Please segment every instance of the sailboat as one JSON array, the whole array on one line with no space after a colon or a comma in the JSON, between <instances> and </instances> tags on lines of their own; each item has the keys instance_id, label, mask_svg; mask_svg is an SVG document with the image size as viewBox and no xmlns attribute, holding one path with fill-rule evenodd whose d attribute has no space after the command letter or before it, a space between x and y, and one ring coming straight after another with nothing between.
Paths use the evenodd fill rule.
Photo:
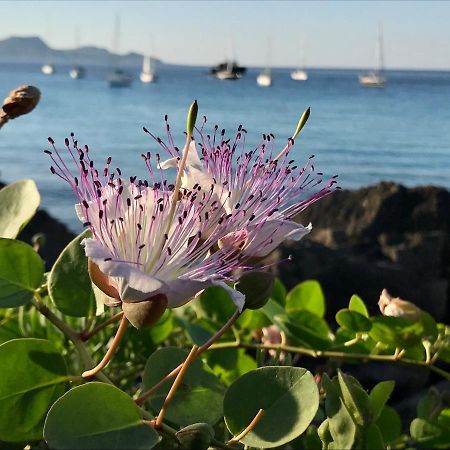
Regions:
<instances>
[{"instance_id":1,"label":"sailboat","mask_svg":"<svg viewBox=\"0 0 450 450\"><path fill-rule=\"evenodd\" d=\"M46 75L50 75L54 74L55 70L53 64L47 63L41 67L41 72Z\"/></svg>"},{"instance_id":2,"label":"sailboat","mask_svg":"<svg viewBox=\"0 0 450 450\"><path fill-rule=\"evenodd\" d=\"M270 66L270 41L268 42L267 51L267 64L265 69L257 76L256 80L258 85L262 87L270 87L272 84L272 78Z\"/></svg>"},{"instance_id":3,"label":"sailboat","mask_svg":"<svg viewBox=\"0 0 450 450\"><path fill-rule=\"evenodd\" d=\"M151 57L146 55L144 55L143 61L142 70L140 74L140 79L142 83L151 83L155 81L156 81L157 77L156 73L152 66Z\"/></svg>"},{"instance_id":4,"label":"sailboat","mask_svg":"<svg viewBox=\"0 0 450 450\"><path fill-rule=\"evenodd\" d=\"M86 73L86 69L82 66L78 64L76 64L71 68L69 72L69 76L73 79L81 79L85 77ZM75 49L79 49L79 37L78 28L75 28Z\"/></svg>"},{"instance_id":5,"label":"sailboat","mask_svg":"<svg viewBox=\"0 0 450 450\"><path fill-rule=\"evenodd\" d=\"M112 71L108 79L110 87L116 88L123 87L128 87L131 85L132 79L131 75L124 70L116 66ZM120 26L119 17L120 16L116 15L114 32L113 41L113 51L114 55L112 56L115 60L118 58L119 42L119 38Z\"/></svg>"},{"instance_id":6,"label":"sailboat","mask_svg":"<svg viewBox=\"0 0 450 450\"><path fill-rule=\"evenodd\" d=\"M384 68L383 47L382 34L382 30L381 25L378 25L377 53L377 69L368 73L364 73L359 75L359 82L361 86L368 87L375 87L380 88L384 87L386 79L383 74Z\"/></svg>"},{"instance_id":7,"label":"sailboat","mask_svg":"<svg viewBox=\"0 0 450 450\"><path fill-rule=\"evenodd\" d=\"M234 41L230 40L230 48L231 58L226 60L226 61L215 66L210 71L214 76L220 80L239 80L246 71L246 68L238 65L234 56L234 47L233 42Z\"/></svg>"},{"instance_id":8,"label":"sailboat","mask_svg":"<svg viewBox=\"0 0 450 450\"><path fill-rule=\"evenodd\" d=\"M295 81L304 81L308 80L308 74L304 68L301 67L304 67L304 53L303 48L301 45L300 54L300 63L298 67L291 72L291 79Z\"/></svg>"}]
</instances>

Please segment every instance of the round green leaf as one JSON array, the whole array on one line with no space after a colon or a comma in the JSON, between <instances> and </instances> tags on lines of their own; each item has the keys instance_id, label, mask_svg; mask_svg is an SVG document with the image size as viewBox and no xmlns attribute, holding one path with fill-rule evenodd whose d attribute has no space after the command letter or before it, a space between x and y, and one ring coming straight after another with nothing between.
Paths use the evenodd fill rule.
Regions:
<instances>
[{"instance_id":1,"label":"round green leaf","mask_svg":"<svg viewBox=\"0 0 450 450\"><path fill-rule=\"evenodd\" d=\"M14 239L34 215L40 203L40 196L34 181L30 180L22 180L7 186L0 190L0 237Z\"/></svg>"},{"instance_id":2,"label":"round green leaf","mask_svg":"<svg viewBox=\"0 0 450 450\"><path fill-rule=\"evenodd\" d=\"M212 286L205 290L196 301L195 305L200 317L204 317L221 326L229 320L236 310L236 306L231 299L227 291L221 287L217 286Z\"/></svg>"},{"instance_id":3,"label":"round green leaf","mask_svg":"<svg viewBox=\"0 0 450 450\"><path fill-rule=\"evenodd\" d=\"M166 419L181 426L186 426L195 422L204 422L213 425L223 416L223 408L222 404L225 388L218 378L214 375L209 367L198 359L193 361L187 370L180 386L176 392L166 413ZM166 347L159 349L150 356L146 364L143 377L144 389L152 387L186 359L188 351L173 347ZM174 380L168 380L149 400L150 405L156 412L160 409Z\"/></svg>"},{"instance_id":4,"label":"round green leaf","mask_svg":"<svg viewBox=\"0 0 450 450\"><path fill-rule=\"evenodd\" d=\"M364 302L358 295L354 294L351 298L349 304L349 310L357 312L368 318L369 314L366 306Z\"/></svg>"},{"instance_id":5,"label":"round green leaf","mask_svg":"<svg viewBox=\"0 0 450 450\"><path fill-rule=\"evenodd\" d=\"M132 398L122 391L114 386L97 382L93 382L73 388L62 397L51 407L45 422L44 437L50 448L55 449L135 449L152 449L159 441L159 436L152 428L144 424L137 408Z\"/></svg>"},{"instance_id":6,"label":"round green leaf","mask_svg":"<svg viewBox=\"0 0 450 450\"><path fill-rule=\"evenodd\" d=\"M29 245L22 242L9 239L0 238L0 308L5 308L21 306L29 302L33 297L33 293L40 285L42 281L44 273L44 263L37 253Z\"/></svg>"},{"instance_id":7,"label":"round green leaf","mask_svg":"<svg viewBox=\"0 0 450 450\"><path fill-rule=\"evenodd\" d=\"M95 308L95 298L87 268L87 258L81 245L81 241L88 235L89 231L85 231L69 243L60 255L54 265L51 271L48 282L48 289L50 297L53 302L60 311L67 315L75 317L87 317Z\"/></svg>"},{"instance_id":8,"label":"round green leaf","mask_svg":"<svg viewBox=\"0 0 450 450\"><path fill-rule=\"evenodd\" d=\"M236 435L243 431L253 419L260 409L264 410L265 414L255 427L240 441L246 445L261 448L268 448L280 446L294 439L304 432L313 419L318 409L319 403L319 393L312 374L305 369L294 367L263 367L247 373L235 381L226 392L224 400L224 409L226 425L232 434Z\"/></svg>"},{"instance_id":9,"label":"round green leaf","mask_svg":"<svg viewBox=\"0 0 450 450\"><path fill-rule=\"evenodd\" d=\"M286 301L286 310L289 312L299 310L307 310L322 318L324 317L325 311L325 298L320 284L314 280L307 280L297 285L287 294Z\"/></svg>"},{"instance_id":10,"label":"round green leaf","mask_svg":"<svg viewBox=\"0 0 450 450\"><path fill-rule=\"evenodd\" d=\"M52 403L64 393L68 379L66 365L63 358L49 341L37 339L16 339L0 345L0 365L1 369L0 398L0 440L12 442L24 442L42 439L42 432L45 416Z\"/></svg>"},{"instance_id":11,"label":"round green leaf","mask_svg":"<svg viewBox=\"0 0 450 450\"><path fill-rule=\"evenodd\" d=\"M361 314L357 312L346 309L342 309L336 313L336 321L341 327L354 332L365 332L369 331L372 327L372 323L368 318Z\"/></svg>"}]
</instances>

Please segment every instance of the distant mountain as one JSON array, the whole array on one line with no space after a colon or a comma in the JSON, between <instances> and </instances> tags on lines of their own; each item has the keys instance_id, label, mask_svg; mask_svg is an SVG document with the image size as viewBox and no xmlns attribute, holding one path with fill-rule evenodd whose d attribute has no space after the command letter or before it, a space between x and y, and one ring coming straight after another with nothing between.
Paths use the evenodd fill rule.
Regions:
<instances>
[{"instance_id":1,"label":"distant mountain","mask_svg":"<svg viewBox=\"0 0 450 450\"><path fill-rule=\"evenodd\" d=\"M42 64L50 62L53 64L77 64L107 66L105 65L119 64L133 66L142 64L143 55L136 53L130 53L123 55L116 55L105 49L92 46L88 46L67 50L59 50L48 47L46 43L38 37L11 37L0 41L0 62L17 62L38 63ZM160 63L162 62L154 58L153 62Z\"/></svg>"}]
</instances>

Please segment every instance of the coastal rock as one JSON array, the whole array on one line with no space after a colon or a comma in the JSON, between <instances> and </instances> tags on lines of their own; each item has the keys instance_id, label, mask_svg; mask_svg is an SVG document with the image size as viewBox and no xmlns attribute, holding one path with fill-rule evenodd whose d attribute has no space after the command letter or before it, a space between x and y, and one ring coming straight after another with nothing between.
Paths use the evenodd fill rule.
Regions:
<instances>
[{"instance_id":1,"label":"coastal rock","mask_svg":"<svg viewBox=\"0 0 450 450\"><path fill-rule=\"evenodd\" d=\"M350 295L357 293L366 301L372 313L377 312L377 302L382 289L387 288L393 295L408 299L430 313L438 320L449 320L450 232L450 194L446 189L429 186L410 188L394 183L384 182L363 189L339 191L311 206L297 218L302 223L313 222L313 230L310 235L299 243L287 243L279 251L280 260L292 254L293 262L279 264L277 272L289 289L302 280L314 278L320 281L328 301L330 320L340 308L347 306Z\"/></svg>"}]
</instances>

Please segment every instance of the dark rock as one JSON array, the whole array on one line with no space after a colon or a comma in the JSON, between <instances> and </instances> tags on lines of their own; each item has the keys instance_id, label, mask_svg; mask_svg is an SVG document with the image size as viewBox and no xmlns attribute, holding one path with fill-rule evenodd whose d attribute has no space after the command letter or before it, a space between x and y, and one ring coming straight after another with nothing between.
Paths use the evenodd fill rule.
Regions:
<instances>
[{"instance_id":1,"label":"dark rock","mask_svg":"<svg viewBox=\"0 0 450 450\"><path fill-rule=\"evenodd\" d=\"M409 188L393 183L381 183L374 186L351 191L338 191L311 206L297 218L302 223L312 222L314 228L310 235L298 243L287 243L280 249L279 259L285 258L291 253L294 262L281 263L277 269L281 278L289 288L303 280L313 278L320 281L328 300L329 318L333 317L336 311L346 306L351 295L357 292L366 302L373 314L377 311L377 303L381 289L386 288L394 295L412 301L439 320L449 320L450 230L450 194L446 189L430 186Z\"/></svg>"}]
</instances>

